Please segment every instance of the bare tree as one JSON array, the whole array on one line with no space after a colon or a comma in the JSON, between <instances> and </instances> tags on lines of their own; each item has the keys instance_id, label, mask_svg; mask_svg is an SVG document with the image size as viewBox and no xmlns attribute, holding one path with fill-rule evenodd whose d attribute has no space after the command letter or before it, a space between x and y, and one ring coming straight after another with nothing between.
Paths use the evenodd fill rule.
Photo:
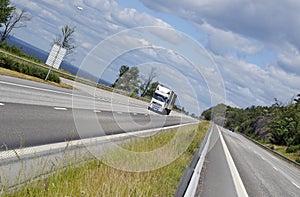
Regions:
<instances>
[{"instance_id":1,"label":"bare tree","mask_svg":"<svg viewBox=\"0 0 300 197\"><path fill-rule=\"evenodd\" d=\"M18 28L26 27L26 22L30 21L31 19L30 15L23 9L21 9L21 10L14 7L13 6L13 10L10 14L7 19L3 24L3 31L0 33L2 42L5 41L13 29Z\"/></svg>"},{"instance_id":2,"label":"bare tree","mask_svg":"<svg viewBox=\"0 0 300 197\"><path fill-rule=\"evenodd\" d=\"M75 48L77 47L75 43L76 43L75 38L74 40L73 36L75 32L75 28L77 27L70 27L69 25L65 25L65 26L61 28L61 34L58 34L55 39L54 42L54 44L56 44L66 49L67 50L66 55L67 56L73 53Z\"/></svg>"},{"instance_id":3,"label":"bare tree","mask_svg":"<svg viewBox=\"0 0 300 197\"><path fill-rule=\"evenodd\" d=\"M143 80L143 84L141 85L140 90L142 91L141 96L142 97L144 97L146 94L154 78L157 77L156 68L152 67L150 71L147 76L145 76Z\"/></svg>"}]
</instances>

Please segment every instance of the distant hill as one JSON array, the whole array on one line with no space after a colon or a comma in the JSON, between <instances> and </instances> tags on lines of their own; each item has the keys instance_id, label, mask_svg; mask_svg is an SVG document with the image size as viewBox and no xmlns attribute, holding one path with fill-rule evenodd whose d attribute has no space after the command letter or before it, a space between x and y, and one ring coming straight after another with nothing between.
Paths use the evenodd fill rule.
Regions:
<instances>
[{"instance_id":1,"label":"distant hill","mask_svg":"<svg viewBox=\"0 0 300 197\"><path fill-rule=\"evenodd\" d=\"M12 36L9 36L7 40L7 43L12 46L16 46L16 47L20 48L21 52L25 53L36 58L37 59L41 60L42 62L46 62L49 52L45 51L34 46L24 41ZM70 63L64 60L59 68L67 71L75 75L76 75L79 69L79 68ZM91 80L96 82L98 80L98 84L99 83L109 86L112 84L108 82L98 78L89 73L82 71L81 73L81 77L87 78Z\"/></svg>"}]
</instances>

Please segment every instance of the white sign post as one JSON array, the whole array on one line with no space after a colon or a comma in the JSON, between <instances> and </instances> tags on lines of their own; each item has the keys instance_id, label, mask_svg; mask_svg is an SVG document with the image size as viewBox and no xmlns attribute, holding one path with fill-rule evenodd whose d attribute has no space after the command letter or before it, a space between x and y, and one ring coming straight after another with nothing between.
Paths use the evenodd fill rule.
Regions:
<instances>
[{"instance_id":1,"label":"white sign post","mask_svg":"<svg viewBox=\"0 0 300 197\"><path fill-rule=\"evenodd\" d=\"M49 66L50 66L48 73L45 79L46 80L47 80L51 71L53 67L57 69L59 68L62 61L67 51L66 49L56 44L54 44L52 48L45 64Z\"/></svg>"}]
</instances>

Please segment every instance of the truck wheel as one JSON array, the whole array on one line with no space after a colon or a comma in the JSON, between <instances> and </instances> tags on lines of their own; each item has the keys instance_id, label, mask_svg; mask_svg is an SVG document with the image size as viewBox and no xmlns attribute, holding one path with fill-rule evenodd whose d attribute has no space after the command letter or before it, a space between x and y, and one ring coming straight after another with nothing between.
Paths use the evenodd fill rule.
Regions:
<instances>
[{"instance_id":1,"label":"truck wheel","mask_svg":"<svg viewBox=\"0 0 300 197\"><path fill-rule=\"evenodd\" d=\"M169 115L171 111L172 110L166 109L166 115Z\"/></svg>"}]
</instances>

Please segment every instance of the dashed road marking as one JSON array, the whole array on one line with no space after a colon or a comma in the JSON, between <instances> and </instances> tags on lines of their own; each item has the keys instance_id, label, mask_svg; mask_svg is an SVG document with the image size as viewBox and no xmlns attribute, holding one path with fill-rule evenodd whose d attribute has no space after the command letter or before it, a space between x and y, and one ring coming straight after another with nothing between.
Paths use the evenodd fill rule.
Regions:
<instances>
[{"instance_id":1,"label":"dashed road marking","mask_svg":"<svg viewBox=\"0 0 300 197\"><path fill-rule=\"evenodd\" d=\"M94 113L101 113L103 111L98 110L94 110Z\"/></svg>"},{"instance_id":2,"label":"dashed road marking","mask_svg":"<svg viewBox=\"0 0 300 197\"><path fill-rule=\"evenodd\" d=\"M266 159L261 155L258 156L262 157L260 158L266 161Z\"/></svg>"},{"instance_id":3,"label":"dashed road marking","mask_svg":"<svg viewBox=\"0 0 300 197\"><path fill-rule=\"evenodd\" d=\"M59 110L66 111L67 109L68 108L60 107L54 107L55 110Z\"/></svg>"},{"instance_id":4,"label":"dashed road marking","mask_svg":"<svg viewBox=\"0 0 300 197\"><path fill-rule=\"evenodd\" d=\"M117 114L123 114L123 112L117 112Z\"/></svg>"},{"instance_id":5,"label":"dashed road marking","mask_svg":"<svg viewBox=\"0 0 300 197\"><path fill-rule=\"evenodd\" d=\"M277 171L279 171L278 168L277 168L273 166L273 170L274 169Z\"/></svg>"},{"instance_id":6,"label":"dashed road marking","mask_svg":"<svg viewBox=\"0 0 300 197\"><path fill-rule=\"evenodd\" d=\"M5 104L4 103L0 103L0 106L4 106Z\"/></svg>"},{"instance_id":7,"label":"dashed road marking","mask_svg":"<svg viewBox=\"0 0 300 197\"><path fill-rule=\"evenodd\" d=\"M299 190L300 188L300 186L293 182L291 183L298 188Z\"/></svg>"}]
</instances>

